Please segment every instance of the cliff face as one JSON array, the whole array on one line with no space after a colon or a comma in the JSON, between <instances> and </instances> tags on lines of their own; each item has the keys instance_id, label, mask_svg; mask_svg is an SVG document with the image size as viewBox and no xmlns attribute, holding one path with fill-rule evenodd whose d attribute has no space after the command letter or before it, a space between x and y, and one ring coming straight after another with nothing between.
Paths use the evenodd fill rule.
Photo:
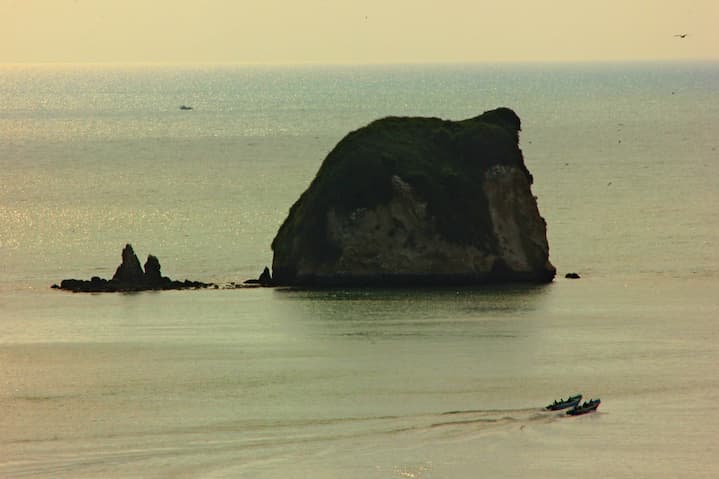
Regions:
<instances>
[{"instance_id":1,"label":"cliff face","mask_svg":"<svg viewBox=\"0 0 719 479\"><path fill-rule=\"evenodd\" d=\"M347 135L326 158L313 182L291 209L273 242L273 283L281 285L351 285L477 283L513 281L552 281L555 271L548 258L546 227L531 191L532 176L526 168L518 144L519 119L512 110L500 108L471 119L455 122L431 118L385 118Z\"/></svg>"}]
</instances>

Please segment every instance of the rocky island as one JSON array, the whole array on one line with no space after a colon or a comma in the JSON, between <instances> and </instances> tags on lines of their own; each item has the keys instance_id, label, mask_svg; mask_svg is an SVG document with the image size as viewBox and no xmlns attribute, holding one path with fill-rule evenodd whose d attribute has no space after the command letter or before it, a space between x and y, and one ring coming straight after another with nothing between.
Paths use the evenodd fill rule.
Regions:
<instances>
[{"instance_id":1,"label":"rocky island","mask_svg":"<svg viewBox=\"0 0 719 479\"><path fill-rule=\"evenodd\" d=\"M273 241L272 284L300 286L450 284L474 284L515 281L550 282L557 272L550 262L546 226L530 188L534 180L525 165L519 145L520 118L509 108L499 108L463 121L450 121L437 118L387 117L348 134L327 156L311 184L291 208Z\"/></svg>"},{"instance_id":2,"label":"rocky island","mask_svg":"<svg viewBox=\"0 0 719 479\"><path fill-rule=\"evenodd\" d=\"M53 288L78 292L130 292L152 290L167 290L194 289L214 287L214 284L188 280L178 281L162 276L158 258L153 255L149 255L143 269L131 245L127 244L122 252L122 260L111 280L98 277L93 277L89 280L68 279L62 280L60 285L52 285Z\"/></svg>"}]
</instances>

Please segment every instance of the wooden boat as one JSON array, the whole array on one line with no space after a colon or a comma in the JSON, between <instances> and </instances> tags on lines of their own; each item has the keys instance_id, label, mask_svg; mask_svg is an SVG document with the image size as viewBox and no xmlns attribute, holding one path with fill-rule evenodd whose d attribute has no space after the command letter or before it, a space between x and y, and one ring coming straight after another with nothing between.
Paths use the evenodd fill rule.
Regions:
<instances>
[{"instance_id":1,"label":"wooden boat","mask_svg":"<svg viewBox=\"0 0 719 479\"><path fill-rule=\"evenodd\" d=\"M582 399L582 394L577 394L579 395L572 396L565 400L564 399L556 400L551 404L545 407L545 409L554 411L559 410L576 407Z\"/></svg>"},{"instance_id":2,"label":"wooden boat","mask_svg":"<svg viewBox=\"0 0 719 479\"><path fill-rule=\"evenodd\" d=\"M573 416L580 415L592 412L596 410L601 403L600 399L593 399L584 403L580 406L578 405L574 407L565 413L568 415L572 415Z\"/></svg>"}]
</instances>

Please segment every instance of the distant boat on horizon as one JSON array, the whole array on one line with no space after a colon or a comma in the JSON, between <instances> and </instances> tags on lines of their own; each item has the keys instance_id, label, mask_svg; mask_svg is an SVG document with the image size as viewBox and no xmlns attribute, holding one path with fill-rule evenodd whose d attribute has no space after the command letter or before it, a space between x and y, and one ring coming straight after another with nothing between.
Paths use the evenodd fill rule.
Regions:
<instances>
[{"instance_id":1,"label":"distant boat on horizon","mask_svg":"<svg viewBox=\"0 0 719 479\"><path fill-rule=\"evenodd\" d=\"M193 110L193 107L182 104L179 108L181 110Z\"/></svg>"}]
</instances>

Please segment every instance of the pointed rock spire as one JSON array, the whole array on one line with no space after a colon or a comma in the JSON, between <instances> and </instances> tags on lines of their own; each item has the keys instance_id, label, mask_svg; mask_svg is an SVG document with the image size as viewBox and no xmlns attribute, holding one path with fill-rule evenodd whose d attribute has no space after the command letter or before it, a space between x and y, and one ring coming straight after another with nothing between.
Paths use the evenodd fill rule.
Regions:
<instances>
[{"instance_id":1,"label":"pointed rock spire","mask_svg":"<svg viewBox=\"0 0 719 479\"><path fill-rule=\"evenodd\" d=\"M122 262L117 268L112 280L125 283L130 283L143 282L144 278L144 274L139 261L131 245L127 243L122 252Z\"/></svg>"}]
</instances>

